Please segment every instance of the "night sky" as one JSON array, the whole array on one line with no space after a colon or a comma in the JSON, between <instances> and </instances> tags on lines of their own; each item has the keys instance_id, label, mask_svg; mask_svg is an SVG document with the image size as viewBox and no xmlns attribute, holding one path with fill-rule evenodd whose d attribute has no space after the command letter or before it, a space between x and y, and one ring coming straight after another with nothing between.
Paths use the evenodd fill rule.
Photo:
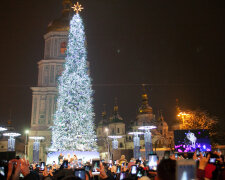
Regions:
<instances>
[{"instance_id":1,"label":"night sky","mask_svg":"<svg viewBox=\"0 0 225 180\"><path fill-rule=\"evenodd\" d=\"M84 20L88 45L88 59L93 80L94 96L94 107L96 115L96 122L100 117L102 104L106 104L106 109L109 116L113 111L114 97L118 97L119 112L126 122L134 120L141 102L142 84L148 84L146 90L150 98L149 102L155 114L160 108L168 123L172 124L175 117L175 110L176 98L178 98L181 106L192 109L201 108L208 111L212 115L218 117L222 125L225 121L225 113L224 109L225 97L225 10L225 6L222 1L202 0L187 0L179 1L155 0L84 0L79 2L86 8L80 13ZM6 122L10 117L11 110L13 125L20 131L30 126L32 95L30 88L37 85L38 70L37 62L43 58L44 50L44 41L43 36L46 32L48 24L61 15L62 0L11 0L1 2L0 16L1 20L1 34L0 99L0 123Z\"/></svg>"}]
</instances>

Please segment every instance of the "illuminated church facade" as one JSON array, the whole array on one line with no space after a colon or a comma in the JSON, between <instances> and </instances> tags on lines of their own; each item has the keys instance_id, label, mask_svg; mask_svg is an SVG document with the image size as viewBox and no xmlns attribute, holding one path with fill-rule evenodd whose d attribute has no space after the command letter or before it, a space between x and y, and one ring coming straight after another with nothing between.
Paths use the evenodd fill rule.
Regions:
<instances>
[{"instance_id":1,"label":"illuminated church facade","mask_svg":"<svg viewBox=\"0 0 225 180\"><path fill-rule=\"evenodd\" d=\"M170 132L168 125L164 119L162 112L158 112L157 116L153 113L153 109L149 104L148 94L144 92L142 95L141 104L139 110L138 108L136 119L133 121L129 121L129 123L125 123L123 119L119 114L118 110L119 108L116 102L113 109L112 117L107 118L105 109L102 113L102 117L97 126L97 132L99 149L100 155L102 159L108 159L108 156L113 157L111 156L117 157L117 154L129 154L128 151L132 151L134 149L133 136L128 134L130 132L137 132L139 127L144 126L148 126L152 125L156 126L156 129L151 129L152 137L153 150L158 153L163 152L167 150L171 150L174 145L173 142L173 138L174 138L172 129ZM112 147L112 139L109 139L108 136L122 136L118 140L118 150L114 151ZM145 148L144 135L139 135L140 139L140 148L142 156L144 157Z\"/></svg>"}]
</instances>

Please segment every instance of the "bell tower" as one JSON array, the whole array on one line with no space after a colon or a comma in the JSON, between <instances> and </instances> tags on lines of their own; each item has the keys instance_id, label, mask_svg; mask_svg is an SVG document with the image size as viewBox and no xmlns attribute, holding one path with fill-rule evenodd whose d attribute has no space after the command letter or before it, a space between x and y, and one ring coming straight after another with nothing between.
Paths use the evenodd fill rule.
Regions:
<instances>
[{"instance_id":1,"label":"bell tower","mask_svg":"<svg viewBox=\"0 0 225 180\"><path fill-rule=\"evenodd\" d=\"M40 144L39 159L45 162L47 149L50 145L51 141L51 131L49 127L53 124L53 117L56 107L57 93L58 95L57 84L58 78L61 74L63 70L63 64L65 60L66 54L66 50L68 38L69 23L72 11L71 10L72 3L71 0L63 0L63 8L62 12L61 17L52 21L47 28L47 32L44 36L45 44L44 54L44 58L38 62L38 81L36 87L31 87L32 93L32 104L31 127L29 136L43 136L45 140L42 140ZM29 139L28 146L28 158L32 163L33 157L33 141Z\"/></svg>"}]
</instances>

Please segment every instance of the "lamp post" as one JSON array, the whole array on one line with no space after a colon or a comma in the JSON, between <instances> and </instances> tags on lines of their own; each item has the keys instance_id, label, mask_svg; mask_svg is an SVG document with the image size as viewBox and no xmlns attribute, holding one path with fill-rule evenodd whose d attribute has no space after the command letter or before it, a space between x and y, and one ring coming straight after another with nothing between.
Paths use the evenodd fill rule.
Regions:
<instances>
[{"instance_id":1,"label":"lamp post","mask_svg":"<svg viewBox=\"0 0 225 180\"><path fill-rule=\"evenodd\" d=\"M26 134L25 143L25 160L27 157L27 144L28 138L29 130L25 130L25 136Z\"/></svg>"},{"instance_id":2,"label":"lamp post","mask_svg":"<svg viewBox=\"0 0 225 180\"><path fill-rule=\"evenodd\" d=\"M110 159L110 155L109 144L108 134L109 130L108 128L105 128L106 136L107 145L108 155L108 163Z\"/></svg>"},{"instance_id":3,"label":"lamp post","mask_svg":"<svg viewBox=\"0 0 225 180\"><path fill-rule=\"evenodd\" d=\"M157 128L155 127L157 126L142 126L137 129L142 130L146 131L144 132L145 146L145 157L147 161L149 158L149 153L150 155L153 151L152 142L151 134L150 130L153 129Z\"/></svg>"},{"instance_id":4,"label":"lamp post","mask_svg":"<svg viewBox=\"0 0 225 180\"><path fill-rule=\"evenodd\" d=\"M185 118L190 117L190 114L183 112L181 112L176 116L181 117L182 121L182 127L183 125L182 129L185 129Z\"/></svg>"}]
</instances>

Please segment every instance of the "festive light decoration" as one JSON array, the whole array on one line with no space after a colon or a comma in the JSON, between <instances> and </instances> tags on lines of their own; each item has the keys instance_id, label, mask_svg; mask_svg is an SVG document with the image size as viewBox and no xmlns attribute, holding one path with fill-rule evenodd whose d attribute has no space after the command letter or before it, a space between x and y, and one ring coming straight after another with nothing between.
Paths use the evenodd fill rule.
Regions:
<instances>
[{"instance_id":1,"label":"festive light decoration","mask_svg":"<svg viewBox=\"0 0 225 180\"><path fill-rule=\"evenodd\" d=\"M15 151L15 137L22 135L18 133L7 132L9 133L4 133L3 136L8 136L9 137L8 142L8 151Z\"/></svg>"},{"instance_id":2,"label":"festive light decoration","mask_svg":"<svg viewBox=\"0 0 225 180\"><path fill-rule=\"evenodd\" d=\"M155 129L157 127L155 126L142 126L137 129L142 130L146 131L144 132L145 148L145 157L147 161L149 158L149 154L153 152L153 148L152 143L151 133L150 131L151 129Z\"/></svg>"},{"instance_id":3,"label":"festive light decoration","mask_svg":"<svg viewBox=\"0 0 225 180\"><path fill-rule=\"evenodd\" d=\"M118 149L118 140L116 140L123 137L121 136L107 136L112 139L113 139L112 144L112 148L114 149Z\"/></svg>"},{"instance_id":4,"label":"festive light decoration","mask_svg":"<svg viewBox=\"0 0 225 180\"><path fill-rule=\"evenodd\" d=\"M62 75L59 79L58 88L59 93L57 101L57 107L54 119L54 125L50 128L52 128L52 145L51 149L54 149L58 151L64 151L68 150L79 151L97 151L96 136L94 129L94 115L93 111L92 98L93 92L91 84L91 80L88 73L87 60L86 62L87 54L85 44L85 36L83 23L81 18L79 14L75 14L72 19L70 23L69 39L67 49L67 53L65 65Z\"/></svg>"},{"instance_id":5,"label":"festive light decoration","mask_svg":"<svg viewBox=\"0 0 225 180\"><path fill-rule=\"evenodd\" d=\"M78 1L77 4L73 4L75 5L71 8L76 12L77 15L80 11L82 11L83 8L79 3Z\"/></svg>"},{"instance_id":6,"label":"festive light decoration","mask_svg":"<svg viewBox=\"0 0 225 180\"><path fill-rule=\"evenodd\" d=\"M112 144L112 148L114 149L118 149L118 140L117 139L113 139Z\"/></svg>"},{"instance_id":7,"label":"festive light decoration","mask_svg":"<svg viewBox=\"0 0 225 180\"><path fill-rule=\"evenodd\" d=\"M142 132L131 132L127 134L134 135L133 139L134 147L134 152L133 150L134 154L134 158L137 159L141 156L140 149L140 138L137 136L140 135L145 134Z\"/></svg>"},{"instance_id":8,"label":"festive light decoration","mask_svg":"<svg viewBox=\"0 0 225 180\"><path fill-rule=\"evenodd\" d=\"M39 154L40 144L40 140L42 140L45 138L41 136L32 136L28 138L34 140L33 145L33 161L35 162L39 162Z\"/></svg>"},{"instance_id":9,"label":"festive light decoration","mask_svg":"<svg viewBox=\"0 0 225 180\"><path fill-rule=\"evenodd\" d=\"M2 131L6 131L7 129L3 127L0 127L0 133Z\"/></svg>"}]
</instances>

